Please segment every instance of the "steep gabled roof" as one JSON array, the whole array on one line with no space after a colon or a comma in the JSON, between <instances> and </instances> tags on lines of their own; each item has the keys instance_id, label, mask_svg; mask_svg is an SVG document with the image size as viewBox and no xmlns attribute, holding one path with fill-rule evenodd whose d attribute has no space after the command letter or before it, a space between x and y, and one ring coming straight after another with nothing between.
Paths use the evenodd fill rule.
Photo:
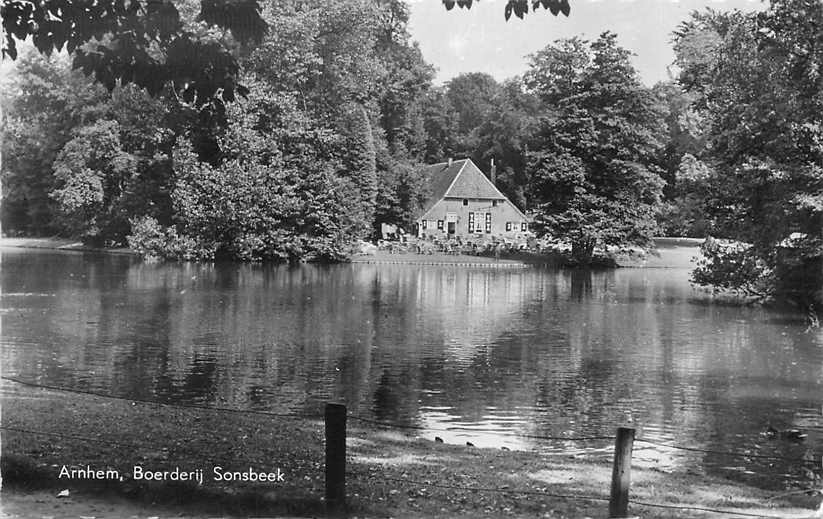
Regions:
<instances>
[{"instance_id":1,"label":"steep gabled roof","mask_svg":"<svg viewBox=\"0 0 823 519\"><path fill-rule=\"evenodd\" d=\"M477 167L470 159L462 159L453 161L440 163L424 167L423 174L431 188L431 194L418 215L424 216L435 204L444 198L506 200L506 198Z\"/></svg>"},{"instance_id":2,"label":"steep gabled roof","mask_svg":"<svg viewBox=\"0 0 823 519\"><path fill-rule=\"evenodd\" d=\"M470 159L466 159L466 164L461 170L448 190L445 194L445 197L456 198L475 199L506 200L506 198L486 176Z\"/></svg>"},{"instance_id":3,"label":"steep gabled roof","mask_svg":"<svg viewBox=\"0 0 823 519\"><path fill-rule=\"evenodd\" d=\"M424 212L428 211L435 203L444 198L452 185L457 178L469 159L455 160L450 163L445 162L427 166L423 169L422 174L431 190L430 195L423 207Z\"/></svg>"}]
</instances>

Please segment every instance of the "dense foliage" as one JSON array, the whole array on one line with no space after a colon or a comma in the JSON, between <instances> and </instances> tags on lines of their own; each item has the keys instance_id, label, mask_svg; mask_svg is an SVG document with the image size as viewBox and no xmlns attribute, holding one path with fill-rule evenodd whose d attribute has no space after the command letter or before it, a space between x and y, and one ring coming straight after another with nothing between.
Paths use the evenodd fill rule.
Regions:
<instances>
[{"instance_id":1,"label":"dense foliage","mask_svg":"<svg viewBox=\"0 0 823 519\"><path fill-rule=\"evenodd\" d=\"M681 82L695 98L694 105L707 121L707 143L691 168L698 186L711 186L697 198L715 236L735 241L731 245L711 241L704 247L707 258L694 274L695 282L790 300L813 313L823 308L823 119L823 81L819 72L823 62L823 4L811 0L773 0L770 10L755 14L706 12L696 14L679 28L675 41Z\"/></svg>"},{"instance_id":2,"label":"dense foliage","mask_svg":"<svg viewBox=\"0 0 823 519\"><path fill-rule=\"evenodd\" d=\"M231 4L233 20L220 22L215 2L156 3L147 8L139 1L111 6L101 1L69 13L79 19L104 9L95 30L67 22L63 35L27 26L11 34L18 37L28 30L38 52L11 40L3 48L18 59L13 75L3 86L8 131L3 134L4 231L29 234L61 233L99 244L124 244L129 234L131 244L151 254L185 258L232 257L242 259L341 259L358 239L370 237L379 221L410 226L427 189L418 171L426 149L423 107L434 73L408 34L408 7L400 0L350 0L318 4L296 1ZM170 77L151 67L142 70L136 58L125 69L100 65L110 77L77 65L92 46L109 46L101 56L113 58L123 43L116 32L131 27L142 56L159 64L169 57L164 45L186 38L194 45L219 44L232 63L231 85L247 84L243 98L232 95L226 83L210 94L192 79ZM3 7L11 14L6 24L47 17L61 2L29 8L13 2ZM254 34L235 34L232 27L242 12L254 19ZM193 61L188 64L214 71L210 64ZM70 44L70 54L52 52Z\"/></svg>"},{"instance_id":3,"label":"dense foliage","mask_svg":"<svg viewBox=\"0 0 823 519\"><path fill-rule=\"evenodd\" d=\"M341 165L334 157L335 148L340 146L337 136L325 130L316 128L296 110L292 99L277 100L284 114L284 119L263 122L257 106L248 107L235 104L231 109L246 112L234 119L220 143L224 156L216 166L200 161L190 146L183 143L174 150L174 164L177 181L173 196L176 217L183 235L191 238L202 260L222 256L244 260L263 260L340 259L350 252L347 247L362 226L360 195L355 183L338 174Z\"/></svg>"},{"instance_id":4,"label":"dense foliage","mask_svg":"<svg viewBox=\"0 0 823 519\"><path fill-rule=\"evenodd\" d=\"M527 84L550 108L539 120L537 136L529 154L530 190L535 201L535 226L540 233L571 242L573 261L584 265L591 262L596 248L607 246L649 246L656 227L655 215L662 193L661 169L656 163L662 147L664 133L657 101L650 90L641 85L629 61L629 52L617 46L615 34L606 33L590 44L579 39L563 40L532 57L532 66L526 77Z\"/></svg>"},{"instance_id":5,"label":"dense foliage","mask_svg":"<svg viewBox=\"0 0 823 519\"><path fill-rule=\"evenodd\" d=\"M40 52L47 54L64 49L73 56L74 66L81 69L112 91L118 83L132 83L147 90L152 95L157 95L170 86L178 97L188 102L220 112L226 102L247 91L237 81L239 65L229 46L211 33L213 29L229 31L235 41L243 43L259 42L267 30L257 0L240 0L227 3L214 0L203 0L195 16L192 2L89 0L53 0L42 2L6 0L0 9L5 37L1 55L17 58L17 39L23 40L28 37Z\"/></svg>"},{"instance_id":6,"label":"dense foliage","mask_svg":"<svg viewBox=\"0 0 823 519\"><path fill-rule=\"evenodd\" d=\"M815 313L823 306L823 94L823 6L815 0L775 0L761 13L694 13L674 34L678 79L649 88L639 82L628 53L609 32L590 42L577 38L556 41L533 55L525 75L500 82L485 73L461 74L440 87L433 84L434 72L409 34L409 8L403 0L168 2L61 0L35 3L12 0L3 3L4 55L17 59L14 73L3 80L2 219L6 233L71 235L100 245L128 244L148 254L186 259L226 258L283 261L344 259L359 239L375 237L382 222L410 229L430 190L419 165L467 156L490 174L494 163L496 185L522 210L533 216L537 234L570 245L575 263L589 265L597 252L647 246L655 233L718 238L707 241L694 281L761 297L788 299ZM506 17L541 8L568 15L568 1L510 0L504 6ZM471 7L471 0L455 0L444 7Z\"/></svg>"},{"instance_id":7,"label":"dense foliage","mask_svg":"<svg viewBox=\"0 0 823 519\"><path fill-rule=\"evenodd\" d=\"M164 153L169 150L175 116L164 101L150 97L144 90L128 85L108 93L71 68L63 55L44 57L34 52L26 52L19 60L16 72L4 86L4 90L13 94L5 96L6 131L3 135L3 182L4 192L2 217L5 229L32 234L61 232L99 243L123 241L128 231L128 219L136 213L149 214L164 220L169 219L168 176L170 165Z\"/></svg>"},{"instance_id":8,"label":"dense foliage","mask_svg":"<svg viewBox=\"0 0 823 519\"><path fill-rule=\"evenodd\" d=\"M49 233L57 231L56 207L49 194L55 181L52 171L52 165L60 149L70 140L73 129L87 120L95 120L104 111L105 93L81 75L72 73L64 60L43 57L33 51L24 53L17 64L16 73L4 81L3 90L14 94L1 97L5 119L2 135L3 169L3 187L2 220L5 228L27 233Z\"/></svg>"}]
</instances>

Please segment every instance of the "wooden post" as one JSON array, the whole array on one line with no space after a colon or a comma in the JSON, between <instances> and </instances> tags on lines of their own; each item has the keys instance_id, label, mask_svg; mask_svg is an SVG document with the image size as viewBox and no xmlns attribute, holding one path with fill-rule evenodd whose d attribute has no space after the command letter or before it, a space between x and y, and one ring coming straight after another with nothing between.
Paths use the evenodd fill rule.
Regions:
<instances>
[{"instance_id":1,"label":"wooden post","mask_svg":"<svg viewBox=\"0 0 823 519\"><path fill-rule=\"evenodd\" d=\"M333 513L344 513L346 504L345 478L346 464L346 420L347 414L345 405L337 404L326 404L325 411L325 438L326 442L325 463L325 494L327 510Z\"/></svg>"},{"instance_id":2,"label":"wooden post","mask_svg":"<svg viewBox=\"0 0 823 519\"><path fill-rule=\"evenodd\" d=\"M633 444L635 437L635 429L620 427L617 432L611 487L611 493L609 507L609 518L625 518L630 517L628 513L631 461Z\"/></svg>"}]
</instances>

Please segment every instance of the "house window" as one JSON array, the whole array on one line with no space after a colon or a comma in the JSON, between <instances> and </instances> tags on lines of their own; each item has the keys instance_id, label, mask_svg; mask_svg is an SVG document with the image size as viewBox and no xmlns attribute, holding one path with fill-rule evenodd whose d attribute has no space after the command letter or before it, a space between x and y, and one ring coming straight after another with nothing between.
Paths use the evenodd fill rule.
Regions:
<instances>
[{"instance_id":1,"label":"house window","mask_svg":"<svg viewBox=\"0 0 823 519\"><path fill-rule=\"evenodd\" d=\"M444 228L444 221L442 220L437 220L437 229L442 231Z\"/></svg>"},{"instance_id":2,"label":"house window","mask_svg":"<svg viewBox=\"0 0 823 519\"><path fill-rule=\"evenodd\" d=\"M422 229L427 229L427 220L422 220Z\"/></svg>"},{"instance_id":3,"label":"house window","mask_svg":"<svg viewBox=\"0 0 823 519\"><path fill-rule=\"evenodd\" d=\"M491 220L492 216L491 213L485 213L485 232L487 233L491 233Z\"/></svg>"},{"instance_id":4,"label":"house window","mask_svg":"<svg viewBox=\"0 0 823 519\"><path fill-rule=\"evenodd\" d=\"M511 231L511 222L506 222L505 230L508 232Z\"/></svg>"},{"instance_id":5,"label":"house window","mask_svg":"<svg viewBox=\"0 0 823 519\"><path fill-rule=\"evenodd\" d=\"M497 207L498 203L498 200L493 200L492 202L492 206L495 207Z\"/></svg>"},{"instance_id":6,"label":"house window","mask_svg":"<svg viewBox=\"0 0 823 519\"><path fill-rule=\"evenodd\" d=\"M522 232L526 232L527 230L527 224L526 222L522 222L521 225L521 230Z\"/></svg>"},{"instance_id":7,"label":"house window","mask_svg":"<svg viewBox=\"0 0 823 519\"><path fill-rule=\"evenodd\" d=\"M469 211L468 216L468 231L469 233L474 232L474 213Z\"/></svg>"},{"instance_id":8,"label":"house window","mask_svg":"<svg viewBox=\"0 0 823 519\"><path fill-rule=\"evenodd\" d=\"M464 206L468 206L468 199L463 199L462 201L462 205Z\"/></svg>"}]
</instances>

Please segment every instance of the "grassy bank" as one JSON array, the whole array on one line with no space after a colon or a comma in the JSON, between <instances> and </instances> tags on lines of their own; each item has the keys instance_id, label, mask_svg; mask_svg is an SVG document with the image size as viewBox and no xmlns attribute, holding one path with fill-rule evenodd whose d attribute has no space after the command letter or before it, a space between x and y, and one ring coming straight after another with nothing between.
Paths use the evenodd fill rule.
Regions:
<instances>
[{"instance_id":1,"label":"grassy bank","mask_svg":"<svg viewBox=\"0 0 823 519\"><path fill-rule=\"evenodd\" d=\"M561 267L566 261L563 254L559 252L539 254L525 251L506 253L497 258L492 255L479 256L475 255L436 253L427 254L405 253L393 253L382 250L369 254L357 254L350 259L354 263L429 265L498 267L499 268L535 265L554 267ZM665 268L693 268L692 258L696 255L696 249L703 240L689 238L656 238L656 243L661 247L666 247L658 252L649 254L622 255L617 258L617 265L624 267ZM126 248L98 248L86 246L80 241L58 238L0 238L0 247L28 249L56 250L136 255L136 251ZM600 267L613 266L613 260L606 260Z\"/></svg>"},{"instance_id":2,"label":"grassy bank","mask_svg":"<svg viewBox=\"0 0 823 519\"><path fill-rule=\"evenodd\" d=\"M74 509L87 498L89 504L105 501L117 509L107 517L123 516L125 506L155 510L152 515L201 517L218 515L255 516L315 516L323 514L323 424L320 420L175 407L31 388L4 381L2 385L4 506L20 508L31 495L54 496L61 490L69 489ZM553 455L443 444L350 420L348 443L348 489L351 517L542 517L561 518L606 517L607 503L559 496L607 497L611 470L608 447L588 455ZM767 492L684 470L681 474L646 468L634 468L631 498L648 502L705 507L781 517L811 517L816 502L801 495L768 501ZM151 471L203 469L207 476L203 485L190 482L145 482L132 478L135 464ZM285 475L283 483L216 482L208 476L216 465L231 471L272 471L279 468ZM124 480L100 481L59 478L62 466L117 470ZM646 518L683 517L723 517L709 512L642 507L633 504L633 510ZM42 505L58 510L70 502L52 497Z\"/></svg>"},{"instance_id":3,"label":"grassy bank","mask_svg":"<svg viewBox=\"0 0 823 519\"><path fill-rule=\"evenodd\" d=\"M102 252L114 254L138 254L129 248L99 248L87 246L78 240L51 237L43 238L12 238L4 237L0 239L0 247L55 250L61 250L85 252Z\"/></svg>"}]
</instances>

